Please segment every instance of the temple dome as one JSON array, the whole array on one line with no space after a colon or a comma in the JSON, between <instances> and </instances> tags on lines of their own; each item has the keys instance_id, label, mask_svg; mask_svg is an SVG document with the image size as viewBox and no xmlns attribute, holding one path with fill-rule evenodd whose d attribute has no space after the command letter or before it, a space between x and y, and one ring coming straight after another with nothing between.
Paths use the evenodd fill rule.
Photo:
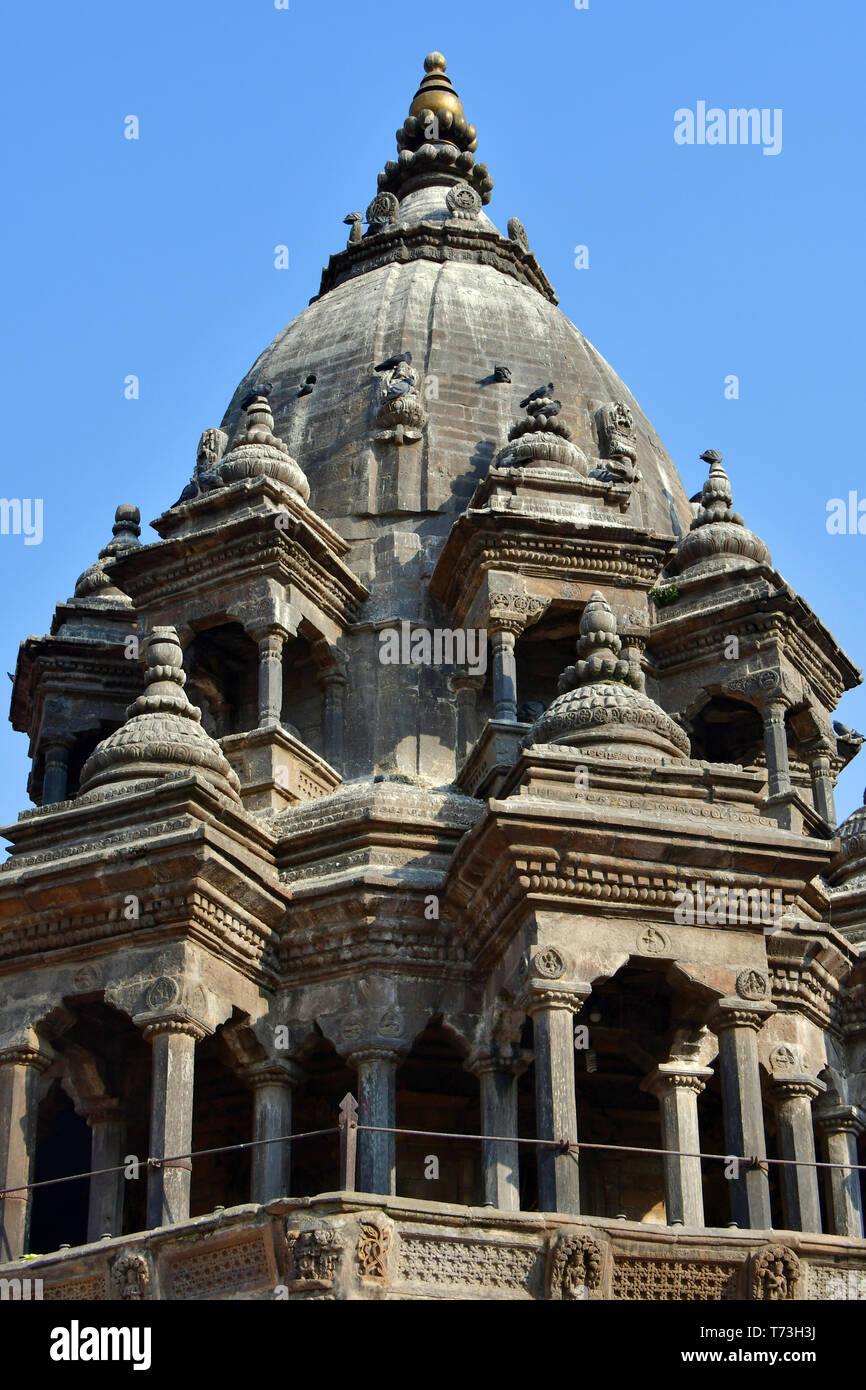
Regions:
<instances>
[{"instance_id":1,"label":"temple dome","mask_svg":"<svg viewBox=\"0 0 866 1390\"><path fill-rule=\"evenodd\" d=\"M573 431L574 445L590 458L600 456L597 411L612 402L632 412L640 485L635 488L624 524L676 538L688 532L692 514L684 487L653 426L611 366L562 312L518 222L507 218L509 235L502 234L481 208L492 183L484 165L470 164L473 128L441 130L436 146L405 133L414 117L398 132L401 155L368 209L369 230L362 237L358 215L347 247L330 258L319 295L266 346L237 388L221 424L230 438L241 423L241 403L258 382L270 382L275 431L310 483L310 506L354 542L375 535L381 525L392 531L394 513L427 517L426 536L444 539L456 515L462 513L515 419L520 399L543 382L552 381ZM421 379L420 389L427 415L423 436L410 448L393 449L384 459L376 453L377 364L408 350ZM493 381L495 364L509 368L511 382ZM442 76L439 55L431 55L433 76ZM365 581L377 578L375 559L364 573ZM314 390L300 391L309 376L315 376Z\"/></svg>"}]
</instances>

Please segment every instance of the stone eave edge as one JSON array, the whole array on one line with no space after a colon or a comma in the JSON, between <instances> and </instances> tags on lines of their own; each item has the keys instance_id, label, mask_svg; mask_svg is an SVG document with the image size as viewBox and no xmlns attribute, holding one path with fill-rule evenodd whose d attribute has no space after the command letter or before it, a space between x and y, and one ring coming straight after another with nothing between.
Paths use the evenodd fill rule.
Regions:
<instances>
[{"instance_id":1,"label":"stone eave edge","mask_svg":"<svg viewBox=\"0 0 866 1390\"><path fill-rule=\"evenodd\" d=\"M453 223L428 221L411 224L396 224L332 256L322 273L319 292L308 303L315 303L330 291L368 271L393 263L406 263L425 258L438 263L451 259L462 264L487 264L539 293L553 305L558 304L558 298L533 253L524 250L495 231L455 218Z\"/></svg>"}]
</instances>

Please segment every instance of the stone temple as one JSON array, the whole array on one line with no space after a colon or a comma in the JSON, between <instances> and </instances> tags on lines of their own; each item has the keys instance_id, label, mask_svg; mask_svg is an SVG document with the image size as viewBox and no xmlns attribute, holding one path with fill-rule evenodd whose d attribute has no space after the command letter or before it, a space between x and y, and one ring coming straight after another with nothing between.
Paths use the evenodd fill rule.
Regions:
<instances>
[{"instance_id":1,"label":"stone temple","mask_svg":"<svg viewBox=\"0 0 866 1390\"><path fill-rule=\"evenodd\" d=\"M55 612L48 634L20 645L10 719L29 739L31 808L4 832L12 851L0 874L2 1276L40 1278L49 1298L820 1299L866 1297L861 1181L866 1104L866 807L837 828L833 784L863 740L832 715L860 674L819 618L774 567L766 540L738 516L721 454L705 450L706 482L691 501L654 428L615 372L564 316L520 220L488 218L493 183L440 54L433 54L366 213L351 212L311 304L274 338L240 383L219 426L202 432L191 479L143 540L136 506L118 506L111 539Z\"/></svg>"}]
</instances>

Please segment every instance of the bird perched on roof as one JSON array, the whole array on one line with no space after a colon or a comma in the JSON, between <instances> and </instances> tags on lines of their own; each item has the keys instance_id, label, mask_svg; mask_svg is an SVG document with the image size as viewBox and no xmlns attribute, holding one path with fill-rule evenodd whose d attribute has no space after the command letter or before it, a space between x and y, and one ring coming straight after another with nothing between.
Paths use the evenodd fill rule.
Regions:
<instances>
[{"instance_id":1,"label":"bird perched on roof","mask_svg":"<svg viewBox=\"0 0 866 1390\"><path fill-rule=\"evenodd\" d=\"M711 464L715 463L719 465L722 461L723 455L719 452L713 449L708 449L700 455L701 460Z\"/></svg>"},{"instance_id":2,"label":"bird perched on roof","mask_svg":"<svg viewBox=\"0 0 866 1390\"><path fill-rule=\"evenodd\" d=\"M390 357L374 368L377 373L394 369L402 363L411 364L412 356L410 350L403 353L395 355Z\"/></svg>"},{"instance_id":3,"label":"bird perched on roof","mask_svg":"<svg viewBox=\"0 0 866 1390\"><path fill-rule=\"evenodd\" d=\"M354 211L349 214L343 219L344 223L351 226L351 231L349 237L349 244L360 242L363 238L363 214L359 211Z\"/></svg>"},{"instance_id":4,"label":"bird perched on roof","mask_svg":"<svg viewBox=\"0 0 866 1390\"><path fill-rule=\"evenodd\" d=\"M507 366L501 365L494 365L494 382L511 382L511 370Z\"/></svg>"},{"instance_id":5,"label":"bird perched on roof","mask_svg":"<svg viewBox=\"0 0 866 1390\"><path fill-rule=\"evenodd\" d=\"M241 409L247 410L256 399L263 396L269 397L273 390L273 383L269 382L264 382L253 387L247 392L241 401Z\"/></svg>"},{"instance_id":6,"label":"bird perched on roof","mask_svg":"<svg viewBox=\"0 0 866 1390\"><path fill-rule=\"evenodd\" d=\"M393 381L389 386L385 394L386 401L398 398L410 392L413 388L413 383L409 380L405 378L400 378Z\"/></svg>"},{"instance_id":7,"label":"bird perched on roof","mask_svg":"<svg viewBox=\"0 0 866 1390\"><path fill-rule=\"evenodd\" d=\"M520 403L520 408L525 409L531 402L551 395L554 389L554 385L552 382L544 386L538 388L525 397Z\"/></svg>"},{"instance_id":8,"label":"bird perched on roof","mask_svg":"<svg viewBox=\"0 0 866 1390\"><path fill-rule=\"evenodd\" d=\"M838 721L833 721L833 728L837 736L847 741L864 742L864 736L852 728Z\"/></svg>"},{"instance_id":9,"label":"bird perched on roof","mask_svg":"<svg viewBox=\"0 0 866 1390\"><path fill-rule=\"evenodd\" d=\"M545 402L542 407L534 412L535 418L551 419L561 412L561 402L557 400Z\"/></svg>"},{"instance_id":10,"label":"bird perched on roof","mask_svg":"<svg viewBox=\"0 0 866 1390\"><path fill-rule=\"evenodd\" d=\"M314 385L316 384L317 378L316 374L311 374L306 377L304 383L298 388L297 396L300 397L308 395L312 393Z\"/></svg>"}]
</instances>

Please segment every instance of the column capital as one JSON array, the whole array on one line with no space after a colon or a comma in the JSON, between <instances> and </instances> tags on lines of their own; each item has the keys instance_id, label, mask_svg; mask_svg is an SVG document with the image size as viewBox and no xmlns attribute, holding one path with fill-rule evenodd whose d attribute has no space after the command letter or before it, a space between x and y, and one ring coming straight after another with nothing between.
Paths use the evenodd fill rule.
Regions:
<instances>
[{"instance_id":1,"label":"column capital","mask_svg":"<svg viewBox=\"0 0 866 1390\"><path fill-rule=\"evenodd\" d=\"M811 1102L826 1090L826 1084L807 1074L789 1074L787 1075L774 1075L771 1079L771 1091L774 1097L780 1101L805 1098Z\"/></svg>"},{"instance_id":2,"label":"column capital","mask_svg":"<svg viewBox=\"0 0 866 1390\"><path fill-rule=\"evenodd\" d=\"M843 1105L827 1109L819 1109L814 1114L814 1122L819 1131L826 1136L841 1133L849 1133L857 1136L866 1130L866 1113L859 1106L851 1105Z\"/></svg>"},{"instance_id":3,"label":"column capital","mask_svg":"<svg viewBox=\"0 0 866 1390\"><path fill-rule=\"evenodd\" d=\"M532 1061L532 1053L524 1049L510 1048L504 1049L488 1045L472 1049L463 1064L465 1070L478 1077L486 1074L497 1073L518 1076L526 1070Z\"/></svg>"},{"instance_id":4,"label":"column capital","mask_svg":"<svg viewBox=\"0 0 866 1390\"><path fill-rule=\"evenodd\" d=\"M697 1095L701 1094L705 1088L707 1080L714 1075L713 1068L708 1067L692 1066L686 1063L676 1062L660 1063L640 1084L640 1089L655 1095L659 1099L669 1091L679 1089L692 1091Z\"/></svg>"},{"instance_id":5,"label":"column capital","mask_svg":"<svg viewBox=\"0 0 866 1390\"><path fill-rule=\"evenodd\" d=\"M274 621L257 625L247 629L251 638L259 644L260 649L267 643L279 641L281 647L289 638L289 630L278 622Z\"/></svg>"},{"instance_id":6,"label":"column capital","mask_svg":"<svg viewBox=\"0 0 866 1390\"><path fill-rule=\"evenodd\" d=\"M44 1042L39 1045L29 1043L0 1049L0 1066L8 1065L27 1066L33 1067L40 1072L46 1071L54 1059L53 1051Z\"/></svg>"},{"instance_id":7,"label":"column capital","mask_svg":"<svg viewBox=\"0 0 866 1390\"><path fill-rule=\"evenodd\" d=\"M718 1001L708 1017L707 1024L716 1034L727 1029L738 1028L750 1028L759 1032L767 1018L776 1012L776 1006L766 1001L747 1001L740 998L726 998Z\"/></svg>"},{"instance_id":8,"label":"column capital","mask_svg":"<svg viewBox=\"0 0 866 1390\"><path fill-rule=\"evenodd\" d=\"M404 1052L395 1048L387 1048L375 1046L362 1047L353 1050L345 1055L346 1062L353 1067L357 1067L365 1062L378 1061L390 1063L396 1066L402 1059Z\"/></svg>"},{"instance_id":9,"label":"column capital","mask_svg":"<svg viewBox=\"0 0 866 1390\"><path fill-rule=\"evenodd\" d=\"M158 1036L167 1035L177 1035L190 1036L197 1042L201 1041L213 1031L205 1025L192 1019L163 1018L149 1021L142 1025L142 1035L146 1041L153 1042Z\"/></svg>"},{"instance_id":10,"label":"column capital","mask_svg":"<svg viewBox=\"0 0 866 1390\"><path fill-rule=\"evenodd\" d=\"M516 1001L517 1005L531 1017L540 1012L562 1010L574 1014L580 1011L592 991L591 984L581 981L534 978L525 983Z\"/></svg>"},{"instance_id":11,"label":"column capital","mask_svg":"<svg viewBox=\"0 0 866 1390\"><path fill-rule=\"evenodd\" d=\"M306 1080L306 1073L295 1061L287 1060L269 1060L252 1064L239 1070L240 1077L253 1089L273 1085L286 1085L293 1087Z\"/></svg>"}]
</instances>

